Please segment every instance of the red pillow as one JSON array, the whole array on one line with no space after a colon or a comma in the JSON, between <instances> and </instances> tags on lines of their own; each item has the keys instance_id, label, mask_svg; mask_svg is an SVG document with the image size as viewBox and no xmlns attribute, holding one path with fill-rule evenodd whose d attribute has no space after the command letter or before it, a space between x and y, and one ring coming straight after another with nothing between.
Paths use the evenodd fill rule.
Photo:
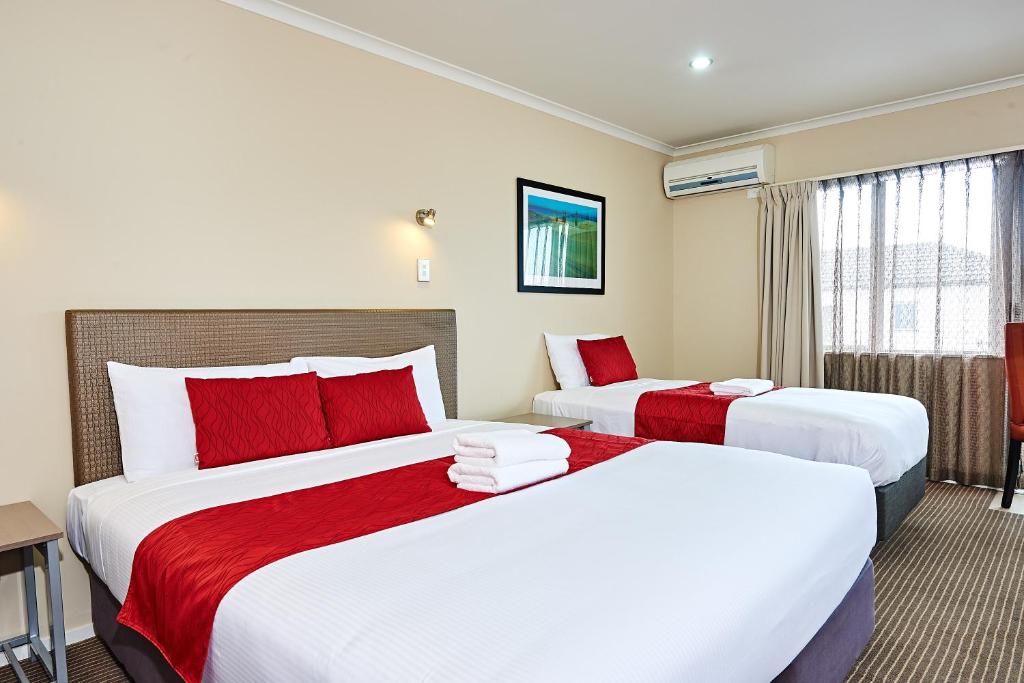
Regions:
<instances>
[{"instance_id":1,"label":"red pillow","mask_svg":"<svg viewBox=\"0 0 1024 683\"><path fill-rule=\"evenodd\" d=\"M309 373L272 377L199 379L186 377L185 382L196 430L196 444L199 468L203 469L329 448L330 444L318 390L316 373Z\"/></svg>"},{"instance_id":2,"label":"red pillow","mask_svg":"<svg viewBox=\"0 0 1024 683\"><path fill-rule=\"evenodd\" d=\"M417 395L412 365L401 369L385 370L346 376L319 379L319 388L333 446L338 447L393 437L431 432Z\"/></svg>"},{"instance_id":3,"label":"red pillow","mask_svg":"<svg viewBox=\"0 0 1024 683\"><path fill-rule=\"evenodd\" d=\"M601 386L622 381L633 380L638 378L635 362L622 335L610 338L594 340L577 339L577 345L592 385Z\"/></svg>"}]
</instances>

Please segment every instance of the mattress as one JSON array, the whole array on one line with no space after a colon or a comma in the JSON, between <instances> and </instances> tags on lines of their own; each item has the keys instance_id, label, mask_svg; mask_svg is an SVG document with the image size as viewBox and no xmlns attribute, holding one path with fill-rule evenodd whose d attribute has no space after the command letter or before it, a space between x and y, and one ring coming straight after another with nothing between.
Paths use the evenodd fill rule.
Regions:
<instances>
[{"instance_id":1,"label":"mattress","mask_svg":"<svg viewBox=\"0 0 1024 683\"><path fill-rule=\"evenodd\" d=\"M808 643L853 585L875 540L875 504L870 482L864 470L718 446L655 442L575 474L406 525L288 557L256 571L235 585L221 603L214 624L204 680L220 683L298 679L325 681L371 680L522 681L565 680L769 680L779 673ZM70 494L68 538L120 602L126 596L135 547L155 527L194 510L348 478L445 455L456 432L516 426L449 420L432 433L203 471L192 471L129 484L120 477L78 487ZM735 481L758 481L736 506Z\"/></svg>"},{"instance_id":2,"label":"mattress","mask_svg":"<svg viewBox=\"0 0 1024 683\"><path fill-rule=\"evenodd\" d=\"M726 420L725 445L773 452L814 461L853 465L867 470L875 487L894 482L926 456L928 442L928 420L923 404L911 398L886 394L794 387L731 403ZM640 379L598 387L590 386L567 390L547 391L534 398L534 411L538 413L593 420L593 431L629 436L634 435L634 412L640 395L646 392L690 386L698 382L686 380Z\"/></svg>"}]
</instances>

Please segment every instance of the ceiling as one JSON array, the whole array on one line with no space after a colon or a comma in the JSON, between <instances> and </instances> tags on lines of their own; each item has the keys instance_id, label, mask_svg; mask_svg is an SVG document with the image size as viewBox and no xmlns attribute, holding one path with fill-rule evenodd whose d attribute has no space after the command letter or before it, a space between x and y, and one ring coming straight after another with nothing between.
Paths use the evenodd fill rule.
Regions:
<instances>
[{"instance_id":1,"label":"ceiling","mask_svg":"<svg viewBox=\"0 0 1024 683\"><path fill-rule=\"evenodd\" d=\"M674 147L678 147L1024 74L1024 3L1020 0L863 0L852 2L749 1L614 0L434 0L429 2L402 0L287 0L291 6L361 31ZM714 57L714 64L705 72L693 72L687 63L699 53Z\"/></svg>"}]
</instances>

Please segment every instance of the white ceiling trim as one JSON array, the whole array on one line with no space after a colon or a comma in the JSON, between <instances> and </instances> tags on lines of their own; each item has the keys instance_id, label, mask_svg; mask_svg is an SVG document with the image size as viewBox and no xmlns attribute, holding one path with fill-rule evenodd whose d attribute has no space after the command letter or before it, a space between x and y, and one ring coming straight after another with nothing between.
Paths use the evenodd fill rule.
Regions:
<instances>
[{"instance_id":1,"label":"white ceiling trim","mask_svg":"<svg viewBox=\"0 0 1024 683\"><path fill-rule=\"evenodd\" d=\"M280 22L462 84L664 154L669 155L676 151L673 146L495 80L385 40L277 0L221 0L226 3Z\"/></svg>"},{"instance_id":2,"label":"white ceiling trim","mask_svg":"<svg viewBox=\"0 0 1024 683\"><path fill-rule=\"evenodd\" d=\"M231 5L291 26L456 82L664 154L678 157L764 139L955 100L1024 85L1024 74L823 116L677 147L644 135L468 70L421 53L277 0L220 0Z\"/></svg>"},{"instance_id":3,"label":"white ceiling trim","mask_svg":"<svg viewBox=\"0 0 1024 683\"><path fill-rule=\"evenodd\" d=\"M754 131L676 147L673 154L678 157L782 135L804 131L857 120L965 98L1024 85L1024 73L1013 76L877 105L870 106L782 125L774 126Z\"/></svg>"}]
</instances>

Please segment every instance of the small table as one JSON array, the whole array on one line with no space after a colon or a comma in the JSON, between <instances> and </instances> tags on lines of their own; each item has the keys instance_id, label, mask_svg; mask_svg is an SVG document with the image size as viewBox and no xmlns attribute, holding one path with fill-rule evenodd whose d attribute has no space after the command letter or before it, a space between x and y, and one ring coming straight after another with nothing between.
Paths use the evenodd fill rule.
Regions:
<instances>
[{"instance_id":1,"label":"small table","mask_svg":"<svg viewBox=\"0 0 1024 683\"><path fill-rule=\"evenodd\" d=\"M517 423L541 426L548 428L586 429L591 424L593 420L553 416L536 413L527 413L495 419L494 422Z\"/></svg>"},{"instance_id":2,"label":"small table","mask_svg":"<svg viewBox=\"0 0 1024 683\"><path fill-rule=\"evenodd\" d=\"M30 501L0 506L0 552L21 550L28 628L28 633L0 642L0 649L5 655L17 679L22 683L28 683L28 679L13 652L14 647L29 646L30 659L38 658L52 678L59 683L67 683L66 647L58 546L58 540L63 537L63 531L52 522ZM33 548L38 548L45 558L49 592L52 654L40 640Z\"/></svg>"}]
</instances>

